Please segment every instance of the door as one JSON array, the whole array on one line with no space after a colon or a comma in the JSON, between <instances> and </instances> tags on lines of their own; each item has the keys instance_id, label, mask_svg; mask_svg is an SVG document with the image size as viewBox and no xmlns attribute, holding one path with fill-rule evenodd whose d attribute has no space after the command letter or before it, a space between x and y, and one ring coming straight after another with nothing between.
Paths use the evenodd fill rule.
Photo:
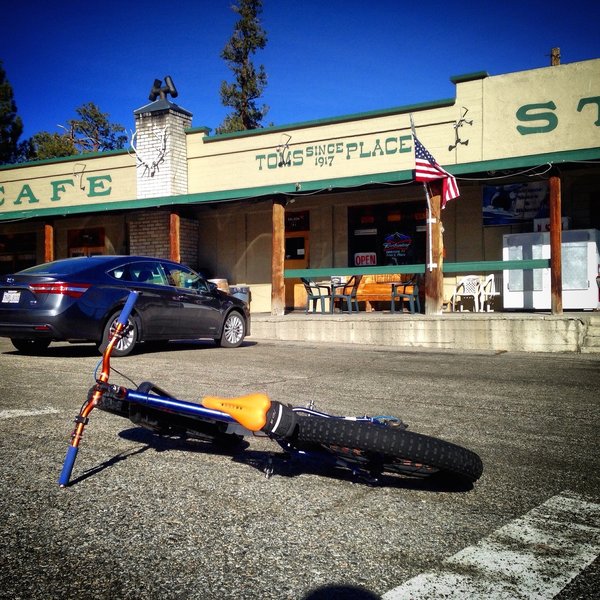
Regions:
<instances>
[{"instance_id":1,"label":"door","mask_svg":"<svg viewBox=\"0 0 600 600\"><path fill-rule=\"evenodd\" d=\"M286 232L285 245L285 254L284 269L309 269L309 232ZM306 298L304 288L299 278L291 278L285 280L285 300L286 308L305 308Z\"/></svg>"},{"instance_id":2,"label":"door","mask_svg":"<svg viewBox=\"0 0 600 600\"><path fill-rule=\"evenodd\" d=\"M222 302L217 292L212 289L206 280L190 269L181 265L162 264L167 277L174 303L179 304L177 328L182 338L216 337L220 335L223 316L221 311Z\"/></svg>"}]
</instances>

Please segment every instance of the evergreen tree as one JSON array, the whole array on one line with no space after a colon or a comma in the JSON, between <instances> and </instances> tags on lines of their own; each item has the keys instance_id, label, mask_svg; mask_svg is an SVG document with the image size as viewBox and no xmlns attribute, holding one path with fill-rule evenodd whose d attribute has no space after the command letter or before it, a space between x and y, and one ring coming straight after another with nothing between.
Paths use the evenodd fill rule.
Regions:
<instances>
[{"instance_id":1,"label":"evergreen tree","mask_svg":"<svg viewBox=\"0 0 600 600\"><path fill-rule=\"evenodd\" d=\"M17 161L20 153L20 146L18 141L23 131L23 124L21 118L16 114L17 110L12 87L6 76L2 61L0 61L0 164L9 164Z\"/></svg>"},{"instance_id":2,"label":"evergreen tree","mask_svg":"<svg viewBox=\"0 0 600 600\"><path fill-rule=\"evenodd\" d=\"M29 159L44 159L67 156L88 152L99 152L123 148L127 140L127 135L120 135L126 129L118 124L111 124L108 119L108 113L102 113L94 103L88 102L75 110L79 118L69 120L66 126L61 126L65 133L52 133L44 131L35 134L30 141L31 149Z\"/></svg>"},{"instance_id":3,"label":"evergreen tree","mask_svg":"<svg viewBox=\"0 0 600 600\"><path fill-rule=\"evenodd\" d=\"M72 141L67 135L54 132L52 133L43 131L34 135L29 141L30 145L27 158L29 160L40 160L61 157L72 156L78 153Z\"/></svg>"},{"instance_id":4,"label":"evergreen tree","mask_svg":"<svg viewBox=\"0 0 600 600\"><path fill-rule=\"evenodd\" d=\"M256 104L256 100L261 97L267 82L267 77L263 64L256 68L250 58L256 51L265 47L267 40L266 34L261 25L258 17L262 10L262 0L238 0L238 4L232 6L232 10L239 14L240 18L235 25L233 35L223 50L221 56L227 63L234 75L234 83L223 81L220 90L221 101L223 105L233 108L233 112L227 116L221 126L217 128L216 133L225 133L260 128L262 119L268 111L268 107L264 105L259 109Z\"/></svg>"},{"instance_id":5,"label":"evergreen tree","mask_svg":"<svg viewBox=\"0 0 600 600\"><path fill-rule=\"evenodd\" d=\"M118 135L125 131L124 127L118 124L111 124L108 120L109 114L101 112L99 108L93 103L90 102L76 109L79 119L73 119L68 122L68 135L79 152L100 152L109 150L122 149L127 141L127 135Z\"/></svg>"}]
</instances>

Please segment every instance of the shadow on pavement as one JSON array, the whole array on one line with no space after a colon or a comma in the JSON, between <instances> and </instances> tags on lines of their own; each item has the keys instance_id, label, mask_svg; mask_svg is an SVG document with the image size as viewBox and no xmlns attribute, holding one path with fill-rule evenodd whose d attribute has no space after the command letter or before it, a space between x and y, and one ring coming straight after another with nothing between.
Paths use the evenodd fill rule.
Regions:
<instances>
[{"instance_id":1,"label":"shadow on pavement","mask_svg":"<svg viewBox=\"0 0 600 600\"><path fill-rule=\"evenodd\" d=\"M130 457L152 449L157 452L173 451L196 452L227 457L239 464L243 464L262 472L264 476L281 476L291 478L303 475L313 475L361 484L373 487L389 487L402 489L437 492L457 493L466 492L474 488L472 484L444 474L438 474L427 477L413 477L398 475L384 474L373 480L352 473L349 469L335 468L322 465L298 455L291 455L281 450L270 451L248 450L250 444L244 439L229 447L199 440L178 437L160 436L139 426L121 431L118 435L123 439L145 445L140 449L122 453L89 470L72 481L72 485L85 479Z\"/></svg>"}]
</instances>

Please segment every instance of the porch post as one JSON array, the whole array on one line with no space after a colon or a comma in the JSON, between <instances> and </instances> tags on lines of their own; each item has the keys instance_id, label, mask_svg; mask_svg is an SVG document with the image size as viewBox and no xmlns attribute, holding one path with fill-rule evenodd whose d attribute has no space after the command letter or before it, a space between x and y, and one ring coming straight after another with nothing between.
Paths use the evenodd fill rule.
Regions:
<instances>
[{"instance_id":1,"label":"porch post","mask_svg":"<svg viewBox=\"0 0 600 600\"><path fill-rule=\"evenodd\" d=\"M431 264L426 264L425 281L425 314L430 315L441 314L443 307L443 228L441 220L441 186L437 181L430 185L431 193L429 199L429 204L427 213L429 221L427 230L428 240L428 247L432 250L428 254L427 263L431 260Z\"/></svg>"},{"instance_id":2,"label":"porch post","mask_svg":"<svg viewBox=\"0 0 600 600\"><path fill-rule=\"evenodd\" d=\"M169 230L170 260L177 262L181 262L180 241L180 216L175 212L170 213Z\"/></svg>"},{"instance_id":3,"label":"porch post","mask_svg":"<svg viewBox=\"0 0 600 600\"><path fill-rule=\"evenodd\" d=\"M285 247L285 200L277 198L273 200L272 217L272 283L271 306L271 314L275 316L284 315L285 311L285 296L284 273Z\"/></svg>"},{"instance_id":4,"label":"porch post","mask_svg":"<svg viewBox=\"0 0 600 600\"><path fill-rule=\"evenodd\" d=\"M551 289L551 311L553 315L559 315L563 313L562 290L562 250L561 245L562 235L561 204L561 181L559 173L556 173L550 176L549 185L550 238L550 267Z\"/></svg>"},{"instance_id":5,"label":"porch post","mask_svg":"<svg viewBox=\"0 0 600 600\"><path fill-rule=\"evenodd\" d=\"M45 223L44 228L44 262L50 262L54 260L54 227L52 223Z\"/></svg>"}]
</instances>

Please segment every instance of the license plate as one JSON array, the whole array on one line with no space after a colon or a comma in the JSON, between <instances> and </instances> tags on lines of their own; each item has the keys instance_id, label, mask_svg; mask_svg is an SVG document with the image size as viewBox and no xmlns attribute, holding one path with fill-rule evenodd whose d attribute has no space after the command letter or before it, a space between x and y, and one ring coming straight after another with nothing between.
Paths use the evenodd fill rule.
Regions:
<instances>
[{"instance_id":1,"label":"license plate","mask_svg":"<svg viewBox=\"0 0 600 600\"><path fill-rule=\"evenodd\" d=\"M20 299L21 292L19 291L8 290L3 292L2 301L2 303L19 303Z\"/></svg>"}]
</instances>

